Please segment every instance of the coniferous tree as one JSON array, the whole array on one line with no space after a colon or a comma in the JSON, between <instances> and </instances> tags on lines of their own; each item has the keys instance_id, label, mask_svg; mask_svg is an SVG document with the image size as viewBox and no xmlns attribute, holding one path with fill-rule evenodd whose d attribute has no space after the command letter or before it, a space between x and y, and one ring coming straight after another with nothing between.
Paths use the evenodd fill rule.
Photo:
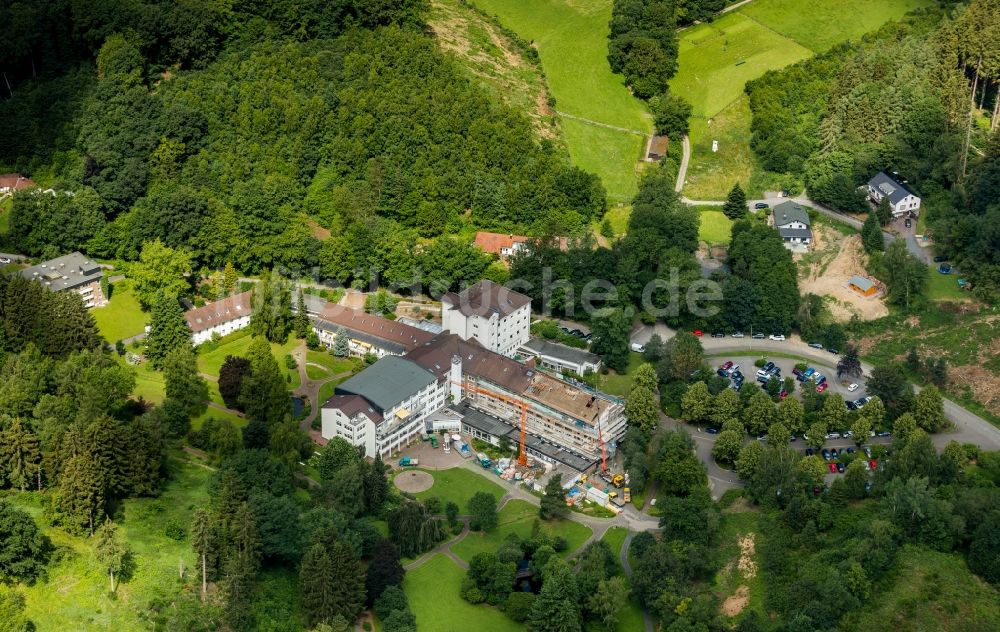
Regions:
<instances>
[{"instance_id":1,"label":"coniferous tree","mask_svg":"<svg viewBox=\"0 0 1000 632\"><path fill-rule=\"evenodd\" d=\"M546 484L543 496L540 503L539 514L542 519L546 520L558 518L565 518L568 514L569 510L566 504L565 497L565 491L562 487L562 476L561 473L552 476Z\"/></svg>"},{"instance_id":2,"label":"coniferous tree","mask_svg":"<svg viewBox=\"0 0 1000 632\"><path fill-rule=\"evenodd\" d=\"M270 424L281 421L291 410L290 396L280 368L272 354L267 339L255 337L248 350L248 357L251 367L251 374L244 378L241 390L240 400L249 420L258 419Z\"/></svg>"},{"instance_id":3,"label":"coniferous tree","mask_svg":"<svg viewBox=\"0 0 1000 632\"><path fill-rule=\"evenodd\" d=\"M321 623L328 622L337 614L335 607L337 587L333 585L330 580L333 574L332 562L325 546L321 544L315 544L305 551L300 567L299 578L299 588L302 600L302 605L310 625L314 626Z\"/></svg>"},{"instance_id":4,"label":"coniferous tree","mask_svg":"<svg viewBox=\"0 0 1000 632\"><path fill-rule=\"evenodd\" d=\"M735 221L745 216L748 211L746 195L738 182L731 189L723 206L723 213L730 219Z\"/></svg>"},{"instance_id":5,"label":"coniferous tree","mask_svg":"<svg viewBox=\"0 0 1000 632\"><path fill-rule=\"evenodd\" d=\"M159 369L169 353L174 350L190 344L191 340L191 332L184 317L180 304L175 296L162 296L154 305L151 312L150 327L146 340L146 354L153 367Z\"/></svg>"},{"instance_id":6,"label":"coniferous tree","mask_svg":"<svg viewBox=\"0 0 1000 632\"><path fill-rule=\"evenodd\" d=\"M350 353L349 338L346 331L343 327L339 327L335 334L332 349L332 353L337 357L343 358L349 356Z\"/></svg>"},{"instance_id":7,"label":"coniferous tree","mask_svg":"<svg viewBox=\"0 0 1000 632\"><path fill-rule=\"evenodd\" d=\"M194 513L190 530L191 534L192 544L200 562L202 579L201 596L203 603L207 596L207 562L212 544L212 528L210 516L206 510L202 508L198 508Z\"/></svg>"},{"instance_id":8,"label":"coniferous tree","mask_svg":"<svg viewBox=\"0 0 1000 632\"><path fill-rule=\"evenodd\" d=\"M249 360L240 356L231 356L226 357L220 368L218 383L218 388L223 401L228 408L242 410L242 405L239 401L244 378L252 372Z\"/></svg>"},{"instance_id":9,"label":"coniferous tree","mask_svg":"<svg viewBox=\"0 0 1000 632\"><path fill-rule=\"evenodd\" d=\"M209 397L207 382L199 373L194 352L190 347L185 345L173 350L164 358L162 365L166 383L166 397L180 403L189 417L197 417L206 411Z\"/></svg>"},{"instance_id":10,"label":"coniferous tree","mask_svg":"<svg viewBox=\"0 0 1000 632\"><path fill-rule=\"evenodd\" d=\"M378 515L382 508L389 493L389 484L386 475L387 468L381 459L381 453L377 453L372 463L366 466L363 481L365 512L370 515Z\"/></svg>"},{"instance_id":11,"label":"coniferous tree","mask_svg":"<svg viewBox=\"0 0 1000 632\"><path fill-rule=\"evenodd\" d=\"M272 342L284 344L292 324L291 303L291 290L288 282L279 275L273 273L269 270L264 270L259 283L253 288L251 297L252 307L250 325L250 331L253 336L261 336Z\"/></svg>"},{"instance_id":12,"label":"coniferous tree","mask_svg":"<svg viewBox=\"0 0 1000 632\"><path fill-rule=\"evenodd\" d=\"M398 549L390 541L383 539L376 546L368 567L365 581L366 597L366 605L370 607L388 586L401 586L405 572L400 562Z\"/></svg>"},{"instance_id":13,"label":"coniferous tree","mask_svg":"<svg viewBox=\"0 0 1000 632\"><path fill-rule=\"evenodd\" d=\"M232 263L228 261L225 265L223 275L223 292L226 297L233 293L236 288L238 280L238 275Z\"/></svg>"},{"instance_id":14,"label":"coniferous tree","mask_svg":"<svg viewBox=\"0 0 1000 632\"><path fill-rule=\"evenodd\" d=\"M545 566L543 585L534 602L529 621L529 631L534 632L579 632L581 628L580 608L576 585L572 572L567 563L558 557L552 557Z\"/></svg>"},{"instance_id":15,"label":"coniferous tree","mask_svg":"<svg viewBox=\"0 0 1000 632\"><path fill-rule=\"evenodd\" d=\"M0 433L0 476L6 476L12 485L19 487L22 493L29 484L36 483L40 492L41 488L41 455L38 438L20 418L15 418L8 429Z\"/></svg>"},{"instance_id":16,"label":"coniferous tree","mask_svg":"<svg viewBox=\"0 0 1000 632\"><path fill-rule=\"evenodd\" d=\"M892 215L890 203L888 196L883 196L879 202L875 210L880 226L885 226L889 224L892 218Z\"/></svg>"},{"instance_id":17,"label":"coniferous tree","mask_svg":"<svg viewBox=\"0 0 1000 632\"><path fill-rule=\"evenodd\" d=\"M878 218L874 212L870 212L867 217L862 227L861 235L864 248L869 254L873 252L884 250L884 242L881 228Z\"/></svg>"},{"instance_id":18,"label":"coniferous tree","mask_svg":"<svg viewBox=\"0 0 1000 632\"><path fill-rule=\"evenodd\" d=\"M128 567L131 555L131 551L127 543L123 542L115 524L108 518L95 534L95 554L104 571L108 572L110 580L110 592L115 592L115 581L116 573L120 579Z\"/></svg>"},{"instance_id":19,"label":"coniferous tree","mask_svg":"<svg viewBox=\"0 0 1000 632\"><path fill-rule=\"evenodd\" d=\"M296 337L300 339L305 339L311 330L310 322L308 316L305 303L303 290L300 288L298 292L296 312L294 318L294 326Z\"/></svg>"},{"instance_id":20,"label":"coniferous tree","mask_svg":"<svg viewBox=\"0 0 1000 632\"><path fill-rule=\"evenodd\" d=\"M248 630L254 628L254 618L251 606L255 570L249 566L245 560L238 556L231 556L225 563L222 591L225 604L223 618L232 630Z\"/></svg>"},{"instance_id":21,"label":"coniferous tree","mask_svg":"<svg viewBox=\"0 0 1000 632\"><path fill-rule=\"evenodd\" d=\"M332 584L337 589L335 594L334 611L349 621L354 621L362 609L365 599L365 569L349 544L339 540L329 548L329 553L333 570L330 580Z\"/></svg>"}]
</instances>

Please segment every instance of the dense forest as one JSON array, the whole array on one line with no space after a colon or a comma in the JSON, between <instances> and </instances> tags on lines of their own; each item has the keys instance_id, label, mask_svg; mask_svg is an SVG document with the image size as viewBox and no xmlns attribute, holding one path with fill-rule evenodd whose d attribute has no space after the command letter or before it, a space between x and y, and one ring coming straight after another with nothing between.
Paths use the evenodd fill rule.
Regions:
<instances>
[{"instance_id":1,"label":"dense forest","mask_svg":"<svg viewBox=\"0 0 1000 632\"><path fill-rule=\"evenodd\" d=\"M231 261L244 272L279 266L289 269L317 268L339 281L368 280L369 273L420 268L473 280L489 261L452 274L439 266L441 250L481 260L438 236L472 226L547 235L581 233L607 207L600 180L573 167L550 143L535 140L526 117L495 101L464 76L419 27L420 4L376 3L303 3L244 5L241 11L191 7L174 13L157 4L137 4L130 7L142 29L127 28L129 11L113 12L104 23L97 12L76 28L68 50L52 50L32 39L23 43L23 56L12 58L10 89L0 107L5 121L28 120L41 122L34 135L5 134L0 160L54 186L55 197L22 195L15 198L10 237L14 245L32 256L78 248L97 256L134 261L152 240L190 250L196 263L217 267ZM39 33L73 8L56 1L28 13ZM396 237L375 254L370 247L378 234ZM338 236L324 244L322 227ZM205 30L193 45L187 37Z\"/></svg>"},{"instance_id":2,"label":"dense forest","mask_svg":"<svg viewBox=\"0 0 1000 632\"><path fill-rule=\"evenodd\" d=\"M941 253L953 258L984 298L998 295L995 220L1000 153L995 131L1000 120L1000 77L996 54L1000 47L1000 10L994 2L977 0L967 4L916 11L900 21L890 23L856 43L845 44L782 70L772 71L746 85L753 113L752 146L765 169L801 176L812 199L844 211L868 212L866 196L857 188L883 168L900 174L923 198L922 208Z\"/></svg>"}]
</instances>

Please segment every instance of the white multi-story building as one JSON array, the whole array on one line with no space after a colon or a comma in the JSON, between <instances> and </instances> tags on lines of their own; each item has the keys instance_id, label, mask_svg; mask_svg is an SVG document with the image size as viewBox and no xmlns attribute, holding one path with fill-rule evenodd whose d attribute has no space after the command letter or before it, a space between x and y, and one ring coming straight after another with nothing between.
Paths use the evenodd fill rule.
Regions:
<instances>
[{"instance_id":1,"label":"white multi-story building","mask_svg":"<svg viewBox=\"0 0 1000 632\"><path fill-rule=\"evenodd\" d=\"M514 356L518 349L530 339L531 298L488 280L484 280L459 293L447 293L442 298L442 324L446 331L457 335L464 340L475 339L487 349L509 357Z\"/></svg>"},{"instance_id":2,"label":"white multi-story building","mask_svg":"<svg viewBox=\"0 0 1000 632\"><path fill-rule=\"evenodd\" d=\"M249 326L251 315L251 292L242 292L185 312L185 318L192 332L192 340L194 347L210 340L216 335L221 337Z\"/></svg>"},{"instance_id":3,"label":"white multi-story building","mask_svg":"<svg viewBox=\"0 0 1000 632\"><path fill-rule=\"evenodd\" d=\"M108 304L102 290L101 283L103 272L99 264L85 257L79 251L68 254L19 271L20 275L30 280L38 281L47 289L54 292L69 291L79 294L87 308L100 307Z\"/></svg>"},{"instance_id":4,"label":"white multi-story building","mask_svg":"<svg viewBox=\"0 0 1000 632\"><path fill-rule=\"evenodd\" d=\"M338 385L334 395L323 404L321 415L321 435L327 439L339 436L356 446L363 447L366 457L373 457L379 453L385 457L404 446L413 438L425 432L425 420L428 415L442 408L446 403L447 383L440 383L435 375L409 360L388 354L364 371Z\"/></svg>"},{"instance_id":5,"label":"white multi-story building","mask_svg":"<svg viewBox=\"0 0 1000 632\"><path fill-rule=\"evenodd\" d=\"M888 198L893 216L898 217L906 215L915 216L919 214L921 199L917 194L910 190L906 183L898 178L882 170L870 180L867 186L868 196L872 203L877 204L884 198Z\"/></svg>"}]
</instances>

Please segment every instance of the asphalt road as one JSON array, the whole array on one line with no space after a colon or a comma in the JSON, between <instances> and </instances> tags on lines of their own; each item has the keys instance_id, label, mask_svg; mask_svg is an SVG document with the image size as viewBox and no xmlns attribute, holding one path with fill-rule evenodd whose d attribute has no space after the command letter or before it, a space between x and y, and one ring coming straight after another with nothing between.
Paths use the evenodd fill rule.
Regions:
<instances>
[{"instance_id":1,"label":"asphalt road","mask_svg":"<svg viewBox=\"0 0 1000 632\"><path fill-rule=\"evenodd\" d=\"M0 258L9 259L13 262L18 262L24 260L26 257L22 255L10 253L0 253Z\"/></svg>"}]
</instances>

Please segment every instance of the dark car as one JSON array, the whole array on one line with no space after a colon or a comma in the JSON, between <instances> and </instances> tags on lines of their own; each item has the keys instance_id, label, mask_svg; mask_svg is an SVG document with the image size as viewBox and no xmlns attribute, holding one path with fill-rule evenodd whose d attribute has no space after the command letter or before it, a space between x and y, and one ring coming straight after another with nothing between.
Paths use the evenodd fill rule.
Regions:
<instances>
[{"instance_id":1,"label":"dark car","mask_svg":"<svg viewBox=\"0 0 1000 632\"><path fill-rule=\"evenodd\" d=\"M760 209L766 209L770 208L768 203L761 202L757 202L759 203L755 203L754 208L759 210Z\"/></svg>"},{"instance_id":2,"label":"dark car","mask_svg":"<svg viewBox=\"0 0 1000 632\"><path fill-rule=\"evenodd\" d=\"M839 354L839 350L835 348L827 348L827 351L835 355Z\"/></svg>"},{"instance_id":3,"label":"dark car","mask_svg":"<svg viewBox=\"0 0 1000 632\"><path fill-rule=\"evenodd\" d=\"M763 365L762 370L767 371L769 371L775 367L774 363L769 361Z\"/></svg>"},{"instance_id":4,"label":"dark car","mask_svg":"<svg viewBox=\"0 0 1000 632\"><path fill-rule=\"evenodd\" d=\"M830 451L831 458L838 458L840 454L840 451L836 448L831 448Z\"/></svg>"},{"instance_id":5,"label":"dark car","mask_svg":"<svg viewBox=\"0 0 1000 632\"><path fill-rule=\"evenodd\" d=\"M830 452L828 449L824 448L821 450L821 454L823 459L828 461L831 457Z\"/></svg>"},{"instance_id":6,"label":"dark car","mask_svg":"<svg viewBox=\"0 0 1000 632\"><path fill-rule=\"evenodd\" d=\"M876 436L881 437L887 437L891 436L891 433L887 431L879 431Z\"/></svg>"},{"instance_id":7,"label":"dark car","mask_svg":"<svg viewBox=\"0 0 1000 632\"><path fill-rule=\"evenodd\" d=\"M714 427L709 427L705 430L710 434L717 434L719 433L719 429Z\"/></svg>"},{"instance_id":8,"label":"dark car","mask_svg":"<svg viewBox=\"0 0 1000 632\"><path fill-rule=\"evenodd\" d=\"M825 346L821 343L815 342L811 342L807 344L809 347L817 349L823 349L824 347Z\"/></svg>"},{"instance_id":9,"label":"dark car","mask_svg":"<svg viewBox=\"0 0 1000 632\"><path fill-rule=\"evenodd\" d=\"M717 375L721 377L729 377L729 374L727 370L723 369L718 369L717 371Z\"/></svg>"},{"instance_id":10,"label":"dark car","mask_svg":"<svg viewBox=\"0 0 1000 632\"><path fill-rule=\"evenodd\" d=\"M948 257L939 255L932 258L935 263L940 263L948 261Z\"/></svg>"},{"instance_id":11,"label":"dark car","mask_svg":"<svg viewBox=\"0 0 1000 632\"><path fill-rule=\"evenodd\" d=\"M855 449L850 447L849 446L846 450L847 454L853 454L855 451Z\"/></svg>"},{"instance_id":12,"label":"dark car","mask_svg":"<svg viewBox=\"0 0 1000 632\"><path fill-rule=\"evenodd\" d=\"M938 268L938 272L945 275L952 273L952 267L946 263L942 263Z\"/></svg>"},{"instance_id":13,"label":"dark car","mask_svg":"<svg viewBox=\"0 0 1000 632\"><path fill-rule=\"evenodd\" d=\"M837 463L836 468L839 474L840 473L844 473L845 469L845 465L842 463Z\"/></svg>"},{"instance_id":14,"label":"dark car","mask_svg":"<svg viewBox=\"0 0 1000 632\"><path fill-rule=\"evenodd\" d=\"M715 338L721 338L725 337L725 336L724 332L720 331L716 331L712 333L712 337Z\"/></svg>"},{"instance_id":15,"label":"dark car","mask_svg":"<svg viewBox=\"0 0 1000 632\"><path fill-rule=\"evenodd\" d=\"M904 224L906 228L910 228L912 226L912 222L911 218L906 218L904 222Z\"/></svg>"},{"instance_id":16,"label":"dark car","mask_svg":"<svg viewBox=\"0 0 1000 632\"><path fill-rule=\"evenodd\" d=\"M751 337L754 339L763 339L766 337L765 334L761 333L756 333Z\"/></svg>"},{"instance_id":17,"label":"dark car","mask_svg":"<svg viewBox=\"0 0 1000 632\"><path fill-rule=\"evenodd\" d=\"M805 455L807 456L811 456L814 455L814 450L811 448L807 448L805 451Z\"/></svg>"},{"instance_id":18,"label":"dark car","mask_svg":"<svg viewBox=\"0 0 1000 632\"><path fill-rule=\"evenodd\" d=\"M849 400L844 402L848 410L856 410L857 406L855 402Z\"/></svg>"}]
</instances>

